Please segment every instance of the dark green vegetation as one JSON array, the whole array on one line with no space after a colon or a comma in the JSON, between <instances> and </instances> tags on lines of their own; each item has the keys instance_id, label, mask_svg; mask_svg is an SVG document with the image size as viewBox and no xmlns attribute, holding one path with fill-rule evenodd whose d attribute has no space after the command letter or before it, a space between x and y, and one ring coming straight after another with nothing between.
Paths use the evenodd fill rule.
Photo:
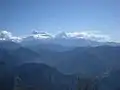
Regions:
<instances>
[{"instance_id":1,"label":"dark green vegetation","mask_svg":"<svg viewBox=\"0 0 120 90\"><path fill-rule=\"evenodd\" d=\"M0 42L0 90L75 90L79 89L80 90L120 90L120 47L118 46L112 47L114 46L108 46L90 47L86 47L70 48L64 49L64 48L60 46L61 50L60 49L59 51L59 46L54 45L49 46L45 45L41 47L41 45L33 46L26 46L22 47L21 45L11 42Z\"/></svg>"},{"instance_id":2,"label":"dark green vegetation","mask_svg":"<svg viewBox=\"0 0 120 90\"><path fill-rule=\"evenodd\" d=\"M70 75L64 75L56 70L55 68L52 68L44 64L41 64L32 63L28 64L25 64L19 67L17 71L18 71L17 74L17 76L21 79L21 83L20 83L23 88L33 88L33 90L75 90L76 84L76 78L74 76Z\"/></svg>"}]
</instances>

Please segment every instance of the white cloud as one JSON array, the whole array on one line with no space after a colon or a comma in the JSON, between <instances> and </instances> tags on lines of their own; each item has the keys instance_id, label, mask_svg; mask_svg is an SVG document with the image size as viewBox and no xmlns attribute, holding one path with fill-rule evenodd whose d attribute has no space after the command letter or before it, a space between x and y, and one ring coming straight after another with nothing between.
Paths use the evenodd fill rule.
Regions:
<instances>
[{"instance_id":1,"label":"white cloud","mask_svg":"<svg viewBox=\"0 0 120 90\"><path fill-rule=\"evenodd\" d=\"M5 31L0 31L0 38L4 40L5 38L5 40L11 38L12 36L13 35L9 32Z\"/></svg>"},{"instance_id":2,"label":"white cloud","mask_svg":"<svg viewBox=\"0 0 120 90\"><path fill-rule=\"evenodd\" d=\"M20 42L22 39L19 37L13 36L11 32L5 31L0 31L0 40L8 40L9 42L9 40L17 42Z\"/></svg>"},{"instance_id":3,"label":"white cloud","mask_svg":"<svg viewBox=\"0 0 120 90\"><path fill-rule=\"evenodd\" d=\"M110 36L102 34L101 33L96 31L92 32L88 31L90 32L69 32L66 34L70 37L76 38L80 39L78 38L86 39L90 40L103 42L106 41L110 41L111 40Z\"/></svg>"}]
</instances>

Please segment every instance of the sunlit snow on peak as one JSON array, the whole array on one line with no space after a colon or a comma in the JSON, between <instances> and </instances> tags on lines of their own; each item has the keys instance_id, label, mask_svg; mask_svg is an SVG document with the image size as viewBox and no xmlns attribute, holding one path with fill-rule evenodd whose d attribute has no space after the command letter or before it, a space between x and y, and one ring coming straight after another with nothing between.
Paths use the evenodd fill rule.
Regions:
<instances>
[{"instance_id":1,"label":"sunlit snow on peak","mask_svg":"<svg viewBox=\"0 0 120 90\"><path fill-rule=\"evenodd\" d=\"M60 32L56 34L52 34L44 31L39 31L35 30L29 35L25 35L24 37L14 36L13 36L11 32L5 31L0 31L0 40L9 40L17 42L20 42L26 40L41 40L56 39L81 39L94 41L103 42L110 42L111 40L111 39L108 35L100 34L102 33L90 32Z\"/></svg>"}]
</instances>

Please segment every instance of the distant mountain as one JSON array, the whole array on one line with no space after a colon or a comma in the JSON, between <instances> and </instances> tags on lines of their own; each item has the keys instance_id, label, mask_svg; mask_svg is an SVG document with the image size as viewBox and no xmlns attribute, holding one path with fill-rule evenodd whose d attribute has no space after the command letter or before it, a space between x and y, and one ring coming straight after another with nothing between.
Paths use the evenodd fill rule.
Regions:
<instances>
[{"instance_id":1,"label":"distant mountain","mask_svg":"<svg viewBox=\"0 0 120 90\"><path fill-rule=\"evenodd\" d=\"M119 83L120 57L120 46L111 46L107 45L94 47L83 47L69 48L69 50L64 50L67 48L54 44L38 44L38 46L30 45L32 46L24 46L20 44L8 41L1 41L0 44L0 74L0 89L3 90L13 90L13 85L17 86L18 85L14 84L14 79L19 78L20 78L20 82L22 82L22 86L25 87L30 88L28 89L34 88L33 90L41 89L48 90L66 90L71 88L71 90L75 90L76 80L76 76L78 76L82 78L90 78L90 79L97 76L98 77L97 81L93 82L91 83L93 83L91 88L94 88L94 85L100 88L97 90L119 90ZM65 74L74 74L72 75L63 75Z\"/></svg>"},{"instance_id":2,"label":"distant mountain","mask_svg":"<svg viewBox=\"0 0 120 90\"><path fill-rule=\"evenodd\" d=\"M2 48L11 50L15 49L13 50L20 48L21 46L21 45L12 41L8 41L0 40L0 48Z\"/></svg>"},{"instance_id":3,"label":"distant mountain","mask_svg":"<svg viewBox=\"0 0 120 90\"><path fill-rule=\"evenodd\" d=\"M11 41L19 43L25 45L33 45L38 44L36 45L43 44L55 44L64 46L69 47L81 47L94 46L92 47L104 45L117 46L119 45L120 47L120 43L115 42L111 42L111 41L110 37L106 35L102 35L97 33L91 32L62 32L54 34L51 34L47 32L43 31L35 31L37 30L33 31L30 35L26 35L22 37L19 37L13 36L11 32L5 31L0 31L0 42L3 41L9 41L9 42Z\"/></svg>"},{"instance_id":4,"label":"distant mountain","mask_svg":"<svg viewBox=\"0 0 120 90\"><path fill-rule=\"evenodd\" d=\"M73 50L65 52L60 55L62 56L57 59L61 59L61 63L60 61L56 66L59 70L65 73L78 73L78 72L89 75L90 74L92 74L99 75L99 74L104 72L109 69L114 68L120 68L119 65L120 67L120 47L103 46L99 46L101 47L92 47L84 48L80 47L82 48L77 48Z\"/></svg>"},{"instance_id":5,"label":"distant mountain","mask_svg":"<svg viewBox=\"0 0 120 90\"><path fill-rule=\"evenodd\" d=\"M22 42L20 42L24 45L34 45L38 44L36 45L43 44L49 44L47 45L51 44L56 45L61 45L67 47L81 47L94 46L92 47L104 45L116 46L120 45L120 43L113 42L107 41L99 41L100 38L94 37L88 38L83 35L79 33L70 33L62 32L55 35L52 35L48 33L44 32L33 32L32 34L23 38L22 37Z\"/></svg>"},{"instance_id":6,"label":"distant mountain","mask_svg":"<svg viewBox=\"0 0 120 90\"><path fill-rule=\"evenodd\" d=\"M46 64L52 66L56 67L58 70L64 73L74 74L87 75L98 75L104 72L109 69L114 68L120 68L119 66L120 60L119 62L120 56L120 47L118 46L108 46L90 47L79 47L75 49L71 48L67 48L57 45L50 44L50 46L49 46L45 44L41 44L37 46L28 46L22 47L21 45L11 42L5 42L5 46L0 49L0 60L4 60L7 62L15 64L19 64L27 62L41 62ZM10 44L12 48L8 49L8 48L6 44L10 43ZM64 50L67 49L69 50Z\"/></svg>"},{"instance_id":7,"label":"distant mountain","mask_svg":"<svg viewBox=\"0 0 120 90\"><path fill-rule=\"evenodd\" d=\"M28 45L23 44L23 46L28 48L34 51L43 50L49 51L48 50L50 51L61 52L62 52L71 50L75 48L76 47L68 47L57 44L52 44L48 43L50 44L40 43L42 44L33 44L35 45L27 44Z\"/></svg>"},{"instance_id":8,"label":"distant mountain","mask_svg":"<svg viewBox=\"0 0 120 90\"><path fill-rule=\"evenodd\" d=\"M112 45L110 46L117 45L115 46L119 45L120 45L120 44L116 43L112 42L114 43L104 42L102 42L94 41L86 39L80 38L60 38L56 37L58 38L54 38L40 39L35 39L35 38L31 36L32 37L27 38L27 40L25 39L26 40L22 39L24 40L20 43L23 45L34 45L45 44L49 44L47 45L51 44L56 45L60 45L66 47L84 47L91 46L96 47L94 46L108 45Z\"/></svg>"},{"instance_id":9,"label":"distant mountain","mask_svg":"<svg viewBox=\"0 0 120 90\"><path fill-rule=\"evenodd\" d=\"M34 60L35 63L35 60L39 61L37 60L41 58L40 57L39 54L31 50L26 48L27 47L23 47L19 44L14 42L8 41L0 41L0 62L3 61L10 67L12 66L12 67L18 64L20 64L24 62L29 62Z\"/></svg>"},{"instance_id":10,"label":"distant mountain","mask_svg":"<svg viewBox=\"0 0 120 90\"><path fill-rule=\"evenodd\" d=\"M107 46L91 47L79 47L75 49L67 50L69 51L60 52L43 48L39 48L40 46L32 48L33 51L39 54L44 64L45 62L48 65L56 67L58 70L64 73L75 74L80 75L78 74L85 76L93 76L99 75L112 68L120 68L119 66L120 52L120 47L118 46L109 46L105 45Z\"/></svg>"}]
</instances>

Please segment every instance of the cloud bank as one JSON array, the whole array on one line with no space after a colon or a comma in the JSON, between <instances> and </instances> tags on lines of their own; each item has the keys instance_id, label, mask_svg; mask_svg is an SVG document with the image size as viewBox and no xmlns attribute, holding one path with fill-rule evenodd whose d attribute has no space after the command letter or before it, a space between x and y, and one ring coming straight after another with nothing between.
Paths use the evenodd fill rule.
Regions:
<instances>
[{"instance_id":1,"label":"cloud bank","mask_svg":"<svg viewBox=\"0 0 120 90\"><path fill-rule=\"evenodd\" d=\"M22 38L15 36L13 36L11 32L5 31L0 31L0 40L4 40L11 41L19 42L23 39Z\"/></svg>"},{"instance_id":2,"label":"cloud bank","mask_svg":"<svg viewBox=\"0 0 120 90\"><path fill-rule=\"evenodd\" d=\"M111 41L111 40L110 36L102 34L98 32L91 32L93 31L85 32L62 32L55 34L51 34L47 32L39 31L34 30L30 35L25 35L24 37L14 36L13 36L11 32L5 31L0 31L0 40L9 40L17 42L20 42L26 39L57 39L55 38L59 39L57 38L64 39L82 39L94 41L103 42L107 42Z\"/></svg>"},{"instance_id":3,"label":"cloud bank","mask_svg":"<svg viewBox=\"0 0 120 90\"><path fill-rule=\"evenodd\" d=\"M68 36L76 38L80 39L79 38L95 41L101 41L99 42L110 41L111 40L110 36L99 33L93 32L71 32L67 34L69 35Z\"/></svg>"}]
</instances>

